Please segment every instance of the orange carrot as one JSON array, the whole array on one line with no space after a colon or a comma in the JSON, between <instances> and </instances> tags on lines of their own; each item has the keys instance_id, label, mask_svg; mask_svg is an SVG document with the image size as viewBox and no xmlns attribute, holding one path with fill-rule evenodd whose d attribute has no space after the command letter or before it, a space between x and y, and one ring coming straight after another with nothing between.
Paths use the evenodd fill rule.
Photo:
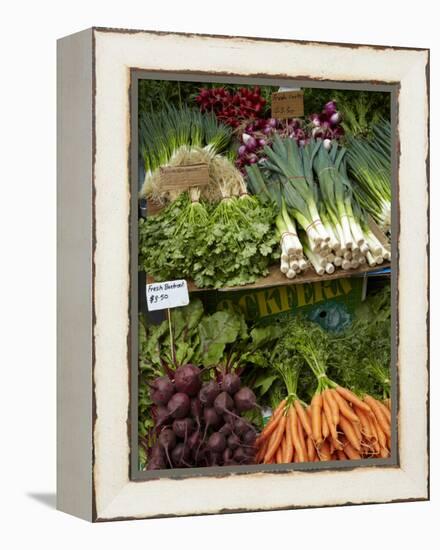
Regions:
<instances>
[{"instance_id":1,"label":"orange carrot","mask_svg":"<svg viewBox=\"0 0 440 550\"><path fill-rule=\"evenodd\" d=\"M316 449L313 441L311 437L308 437L307 440L306 444L307 448L307 453L308 459L311 463L316 457Z\"/></svg>"},{"instance_id":2,"label":"orange carrot","mask_svg":"<svg viewBox=\"0 0 440 550\"><path fill-rule=\"evenodd\" d=\"M360 442L355 431L352 423L347 419L341 415L339 424L347 439L350 444L358 451L360 451Z\"/></svg>"},{"instance_id":3,"label":"orange carrot","mask_svg":"<svg viewBox=\"0 0 440 550\"><path fill-rule=\"evenodd\" d=\"M277 451L278 447L279 447L286 428L287 416L284 414L282 414L279 422L275 430L272 435L264 458L264 462L269 461L274 456Z\"/></svg>"},{"instance_id":4,"label":"orange carrot","mask_svg":"<svg viewBox=\"0 0 440 550\"><path fill-rule=\"evenodd\" d=\"M389 436L391 435L390 427L384 414L382 410L374 398L368 395L364 397L366 403L370 406L373 413L377 420L378 424L384 433Z\"/></svg>"},{"instance_id":5,"label":"orange carrot","mask_svg":"<svg viewBox=\"0 0 440 550\"><path fill-rule=\"evenodd\" d=\"M292 437L292 433L290 425L291 421L290 416L290 411L289 409L288 415L285 433L286 445L284 459L285 463L291 463L293 459L294 451L294 447Z\"/></svg>"},{"instance_id":6,"label":"orange carrot","mask_svg":"<svg viewBox=\"0 0 440 550\"><path fill-rule=\"evenodd\" d=\"M386 447L386 436L378 422L378 421L374 413L371 417L377 437L377 441L378 441L380 447Z\"/></svg>"},{"instance_id":7,"label":"orange carrot","mask_svg":"<svg viewBox=\"0 0 440 550\"><path fill-rule=\"evenodd\" d=\"M328 441L324 440L319 448L318 453L319 459L322 461L327 461L331 460L331 455L329 446Z\"/></svg>"},{"instance_id":8,"label":"orange carrot","mask_svg":"<svg viewBox=\"0 0 440 550\"><path fill-rule=\"evenodd\" d=\"M390 398L388 398L384 400L384 403L387 408L391 411L391 402Z\"/></svg>"},{"instance_id":9,"label":"orange carrot","mask_svg":"<svg viewBox=\"0 0 440 550\"><path fill-rule=\"evenodd\" d=\"M280 444L277 450L275 455L276 463L278 464L282 464L283 462L283 458L282 445Z\"/></svg>"},{"instance_id":10,"label":"orange carrot","mask_svg":"<svg viewBox=\"0 0 440 550\"><path fill-rule=\"evenodd\" d=\"M297 430L299 443L301 447L302 455L304 463L308 460L307 448L305 440L305 438L302 425L300 420L298 416L297 421Z\"/></svg>"},{"instance_id":11,"label":"orange carrot","mask_svg":"<svg viewBox=\"0 0 440 550\"><path fill-rule=\"evenodd\" d=\"M268 423L262 431L259 437L259 441L269 438L276 428L281 418L283 412L283 408L287 400L283 400L278 406L273 413L271 418Z\"/></svg>"},{"instance_id":12,"label":"orange carrot","mask_svg":"<svg viewBox=\"0 0 440 550\"><path fill-rule=\"evenodd\" d=\"M293 445L295 448L295 456L297 456L299 462L304 462L306 459L304 452L304 450L301 445L299 438L298 431L298 421L296 409L292 406L289 410L289 427L291 431L291 434Z\"/></svg>"},{"instance_id":13,"label":"orange carrot","mask_svg":"<svg viewBox=\"0 0 440 550\"><path fill-rule=\"evenodd\" d=\"M333 440L333 438L331 438L328 440L329 444L330 453L333 457L334 451L335 453L335 448Z\"/></svg>"},{"instance_id":14,"label":"orange carrot","mask_svg":"<svg viewBox=\"0 0 440 550\"><path fill-rule=\"evenodd\" d=\"M347 460L347 457L343 450L338 450L336 451L338 459L339 460Z\"/></svg>"},{"instance_id":15,"label":"orange carrot","mask_svg":"<svg viewBox=\"0 0 440 550\"><path fill-rule=\"evenodd\" d=\"M340 414L344 415L346 418L352 422L359 422L359 419L345 399L334 390L332 390L332 394L337 403L339 408Z\"/></svg>"},{"instance_id":16,"label":"orange carrot","mask_svg":"<svg viewBox=\"0 0 440 550\"><path fill-rule=\"evenodd\" d=\"M380 453L380 457L383 458L387 458L391 455L390 454L387 448L381 447Z\"/></svg>"},{"instance_id":17,"label":"orange carrot","mask_svg":"<svg viewBox=\"0 0 440 550\"><path fill-rule=\"evenodd\" d=\"M322 394L315 394L312 399L311 403L312 425L312 433L314 441L319 445L323 441L322 434L322 417L321 413L322 409Z\"/></svg>"},{"instance_id":18,"label":"orange carrot","mask_svg":"<svg viewBox=\"0 0 440 550\"><path fill-rule=\"evenodd\" d=\"M359 443L361 442L362 438L361 426L360 423L352 423L352 425Z\"/></svg>"},{"instance_id":19,"label":"orange carrot","mask_svg":"<svg viewBox=\"0 0 440 550\"><path fill-rule=\"evenodd\" d=\"M390 411L384 403L378 400L376 400L376 402L381 409L388 422L388 424L391 424L391 413Z\"/></svg>"},{"instance_id":20,"label":"orange carrot","mask_svg":"<svg viewBox=\"0 0 440 550\"><path fill-rule=\"evenodd\" d=\"M262 444L257 454L256 459L257 463L261 462L263 460L267 450L269 443L269 439L266 439Z\"/></svg>"},{"instance_id":21,"label":"orange carrot","mask_svg":"<svg viewBox=\"0 0 440 550\"><path fill-rule=\"evenodd\" d=\"M336 425L334 422L334 417L331 406L328 399L328 394L329 396L327 389L323 393L323 409L327 425L330 433L333 439L337 440L337 436ZM324 436L324 429L323 434Z\"/></svg>"},{"instance_id":22,"label":"orange carrot","mask_svg":"<svg viewBox=\"0 0 440 550\"><path fill-rule=\"evenodd\" d=\"M361 409L367 412L371 412L369 405L363 401L351 391L346 388L340 386L336 386L336 391L340 395L347 401L357 406Z\"/></svg>"},{"instance_id":23,"label":"orange carrot","mask_svg":"<svg viewBox=\"0 0 440 550\"><path fill-rule=\"evenodd\" d=\"M299 400L295 400L294 405L302 425L304 431L307 435L309 437L313 436L312 435L312 431L311 422L307 414Z\"/></svg>"},{"instance_id":24,"label":"orange carrot","mask_svg":"<svg viewBox=\"0 0 440 550\"><path fill-rule=\"evenodd\" d=\"M282 462L280 463L284 463L288 462L286 461L287 441L287 436L286 436L288 429L286 429L285 433L282 440L280 447L281 449L281 458Z\"/></svg>"},{"instance_id":25,"label":"orange carrot","mask_svg":"<svg viewBox=\"0 0 440 550\"><path fill-rule=\"evenodd\" d=\"M337 426L339 423L339 415L340 417L339 407L337 402L331 390L327 389L326 391L325 389L325 397L329 405L332 412L332 416L334 425Z\"/></svg>"},{"instance_id":26,"label":"orange carrot","mask_svg":"<svg viewBox=\"0 0 440 550\"><path fill-rule=\"evenodd\" d=\"M357 450L349 443L347 443L344 448L344 451L350 460L357 460L361 458L361 456Z\"/></svg>"},{"instance_id":27,"label":"orange carrot","mask_svg":"<svg viewBox=\"0 0 440 550\"><path fill-rule=\"evenodd\" d=\"M361 426L363 433L368 439L372 439L373 435L372 431L371 424L369 417L363 410L355 406L354 409L356 413L360 420Z\"/></svg>"},{"instance_id":28,"label":"orange carrot","mask_svg":"<svg viewBox=\"0 0 440 550\"><path fill-rule=\"evenodd\" d=\"M322 432L323 439L327 439L330 433L329 428L325 414L324 409L323 409L321 414L321 418Z\"/></svg>"}]
</instances>

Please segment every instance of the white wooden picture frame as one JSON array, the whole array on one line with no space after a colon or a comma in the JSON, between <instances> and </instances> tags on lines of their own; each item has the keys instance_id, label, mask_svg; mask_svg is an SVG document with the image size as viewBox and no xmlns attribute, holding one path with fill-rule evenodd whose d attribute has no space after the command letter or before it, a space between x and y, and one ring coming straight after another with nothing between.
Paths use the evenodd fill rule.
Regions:
<instances>
[{"instance_id":1,"label":"white wooden picture frame","mask_svg":"<svg viewBox=\"0 0 440 550\"><path fill-rule=\"evenodd\" d=\"M61 39L58 44L58 420L58 509L91 521L144 518L418 500L429 499L428 407L429 396L428 318L429 174L429 50L341 44L93 28ZM395 162L396 180L393 215L394 263L395 387L396 446L392 461L367 467L265 470L257 467L247 471L199 472L184 477L160 476L139 479L133 467L132 452L133 427L132 404L133 317L131 313L133 292L132 236L133 194L131 86L140 71L191 78L232 79L255 82L261 79L312 84L318 87L342 86L351 89L392 89L395 96L396 150Z\"/></svg>"}]
</instances>

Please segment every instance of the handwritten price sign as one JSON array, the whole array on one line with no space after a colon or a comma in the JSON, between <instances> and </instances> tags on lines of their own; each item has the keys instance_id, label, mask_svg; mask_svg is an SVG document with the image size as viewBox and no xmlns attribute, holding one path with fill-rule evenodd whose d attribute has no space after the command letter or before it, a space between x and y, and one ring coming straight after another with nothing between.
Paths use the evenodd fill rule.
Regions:
<instances>
[{"instance_id":1,"label":"handwritten price sign","mask_svg":"<svg viewBox=\"0 0 440 550\"><path fill-rule=\"evenodd\" d=\"M304 95L302 91L282 91L280 92L274 92L271 97L271 113L273 118L284 119L304 116Z\"/></svg>"},{"instance_id":2,"label":"handwritten price sign","mask_svg":"<svg viewBox=\"0 0 440 550\"><path fill-rule=\"evenodd\" d=\"M147 306L149 311L159 310L185 306L189 304L189 295L186 280L175 280L158 283L147 284L146 289Z\"/></svg>"}]
</instances>

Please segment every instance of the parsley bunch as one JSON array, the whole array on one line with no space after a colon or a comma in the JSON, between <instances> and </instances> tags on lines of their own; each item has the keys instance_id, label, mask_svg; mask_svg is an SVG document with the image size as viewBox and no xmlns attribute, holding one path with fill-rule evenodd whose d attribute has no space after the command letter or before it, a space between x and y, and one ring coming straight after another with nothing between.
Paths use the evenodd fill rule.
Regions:
<instances>
[{"instance_id":1,"label":"parsley bunch","mask_svg":"<svg viewBox=\"0 0 440 550\"><path fill-rule=\"evenodd\" d=\"M242 285L255 282L258 278L267 274L269 265L276 258L278 245L274 227L276 214L276 208L272 205L263 204L258 198L246 196L242 197L232 196L226 197L215 205L191 200L186 192L154 217L139 220L139 267L157 280L184 278L192 279L199 288L217 288Z\"/></svg>"}]
</instances>

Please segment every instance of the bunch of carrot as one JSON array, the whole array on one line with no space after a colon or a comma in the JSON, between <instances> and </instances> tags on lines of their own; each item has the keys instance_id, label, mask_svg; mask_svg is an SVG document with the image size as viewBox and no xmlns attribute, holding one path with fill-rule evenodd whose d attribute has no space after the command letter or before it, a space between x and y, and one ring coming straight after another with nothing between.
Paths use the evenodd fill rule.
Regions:
<instances>
[{"instance_id":1,"label":"bunch of carrot","mask_svg":"<svg viewBox=\"0 0 440 550\"><path fill-rule=\"evenodd\" d=\"M262 463L268 464L275 463L306 462L312 460L309 453L315 449L310 448L311 423L307 413L299 399L290 402L286 399L279 404L270 420L257 439L256 443L257 447L256 461Z\"/></svg>"},{"instance_id":2,"label":"bunch of carrot","mask_svg":"<svg viewBox=\"0 0 440 550\"><path fill-rule=\"evenodd\" d=\"M311 462L335 460L353 460L372 457L389 458L391 447L391 414L388 403L379 401L368 395L361 399L348 389L335 385L335 388L326 388L320 393L315 394L310 405L305 407L298 398L289 401L288 398L281 401L267 424L257 439L257 449L256 462L270 464L275 463L280 464L294 462Z\"/></svg>"},{"instance_id":3,"label":"bunch of carrot","mask_svg":"<svg viewBox=\"0 0 440 550\"><path fill-rule=\"evenodd\" d=\"M385 404L368 395L361 399L351 391L333 383L334 387L328 387L319 393L315 393L311 403L312 437L319 460L354 460L363 458L376 457L386 458L390 456L391 446L391 412Z\"/></svg>"},{"instance_id":4,"label":"bunch of carrot","mask_svg":"<svg viewBox=\"0 0 440 550\"><path fill-rule=\"evenodd\" d=\"M265 463L277 463L338 460L353 460L371 457L385 458L390 456L391 446L391 416L389 400L382 402L369 395L364 395L362 399L350 390L339 385L328 377L326 371L329 344L327 336L319 327L294 322L289 328L288 336L290 349L288 357L275 366L286 386L287 398L281 401L275 410L269 422L257 439L257 461ZM309 405L305 405L297 396L299 372L305 363L316 377L317 387Z\"/></svg>"}]
</instances>

